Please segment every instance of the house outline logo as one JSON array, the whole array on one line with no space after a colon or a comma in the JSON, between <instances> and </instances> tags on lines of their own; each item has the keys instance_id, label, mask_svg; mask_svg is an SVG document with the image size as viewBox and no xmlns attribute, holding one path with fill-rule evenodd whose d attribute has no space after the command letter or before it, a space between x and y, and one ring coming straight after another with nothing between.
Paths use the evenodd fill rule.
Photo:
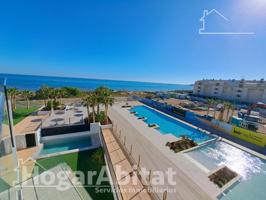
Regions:
<instances>
[{"instance_id":1,"label":"house outline logo","mask_svg":"<svg viewBox=\"0 0 266 200\"><path fill-rule=\"evenodd\" d=\"M203 12L203 16L201 16L199 21L203 24L200 25L203 25L199 28L198 33L201 35L253 35L256 33L252 32L237 32L231 31L233 32L221 31L206 31L206 19L204 19L208 16L216 14L218 16L225 21L229 22L230 20L222 14L222 13L215 9L210 10L204 9Z\"/></svg>"}]
</instances>

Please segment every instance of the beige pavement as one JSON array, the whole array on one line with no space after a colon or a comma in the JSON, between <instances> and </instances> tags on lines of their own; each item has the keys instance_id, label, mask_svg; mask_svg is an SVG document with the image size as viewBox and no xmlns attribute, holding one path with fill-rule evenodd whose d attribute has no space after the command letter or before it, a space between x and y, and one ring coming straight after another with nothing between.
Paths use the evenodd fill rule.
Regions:
<instances>
[{"instance_id":1,"label":"beige pavement","mask_svg":"<svg viewBox=\"0 0 266 200\"><path fill-rule=\"evenodd\" d=\"M115 138L112 133L111 129L103 129L103 135L111 160L113 166L115 170L115 174L118 182L123 200L150 200L151 198L147 191L143 186L138 177L134 171L130 163L121 149ZM118 173L122 171L126 173L122 173L124 174Z\"/></svg>"},{"instance_id":2,"label":"beige pavement","mask_svg":"<svg viewBox=\"0 0 266 200\"><path fill-rule=\"evenodd\" d=\"M17 124L14 127L14 131L15 135L19 135L22 134L35 132L40 126L43 120L44 120L49 116L47 115L30 115L25 118Z\"/></svg>"}]
</instances>

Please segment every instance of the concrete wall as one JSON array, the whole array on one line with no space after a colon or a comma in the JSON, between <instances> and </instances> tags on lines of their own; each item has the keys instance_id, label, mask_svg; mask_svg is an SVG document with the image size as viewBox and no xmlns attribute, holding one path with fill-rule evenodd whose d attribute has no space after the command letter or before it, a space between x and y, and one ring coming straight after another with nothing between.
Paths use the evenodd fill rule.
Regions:
<instances>
[{"instance_id":1,"label":"concrete wall","mask_svg":"<svg viewBox=\"0 0 266 200\"><path fill-rule=\"evenodd\" d=\"M26 140L25 135L16 135L15 138L16 142L17 150L19 150L27 148Z\"/></svg>"},{"instance_id":2,"label":"concrete wall","mask_svg":"<svg viewBox=\"0 0 266 200\"><path fill-rule=\"evenodd\" d=\"M6 155L12 153L12 149L11 140L8 136L8 138L6 138L2 140L0 146L1 144L1 149L4 151L0 153L1 156Z\"/></svg>"},{"instance_id":3,"label":"concrete wall","mask_svg":"<svg viewBox=\"0 0 266 200\"><path fill-rule=\"evenodd\" d=\"M36 142L37 147L40 143L41 133L41 128L39 128L36 132L35 136Z\"/></svg>"},{"instance_id":4,"label":"concrete wall","mask_svg":"<svg viewBox=\"0 0 266 200\"><path fill-rule=\"evenodd\" d=\"M91 123L90 126L90 131L88 132L93 133L99 133L100 131L100 123L96 122L98 123Z\"/></svg>"},{"instance_id":5,"label":"concrete wall","mask_svg":"<svg viewBox=\"0 0 266 200\"><path fill-rule=\"evenodd\" d=\"M59 139L70 138L84 136L89 135L87 136L92 136L96 134L96 135L100 133L101 127L100 128L100 123L91 123L90 126L91 127L90 131L78 132L65 134L49 136L41 137L40 139L40 143L46 142L46 141Z\"/></svg>"},{"instance_id":6,"label":"concrete wall","mask_svg":"<svg viewBox=\"0 0 266 200\"><path fill-rule=\"evenodd\" d=\"M26 139L25 135L16 135L15 138L16 146L18 151L19 150L26 149L27 147ZM1 142L1 146L2 146L4 150L5 151L0 153L4 153L4 155L11 153L11 141L9 137L4 139ZM36 144L36 145L40 144L38 142L37 133L28 133L31 134L35 134Z\"/></svg>"},{"instance_id":7,"label":"concrete wall","mask_svg":"<svg viewBox=\"0 0 266 200\"><path fill-rule=\"evenodd\" d=\"M101 125L101 128L104 129L110 129L114 126L111 124L107 124L109 125Z\"/></svg>"}]
</instances>

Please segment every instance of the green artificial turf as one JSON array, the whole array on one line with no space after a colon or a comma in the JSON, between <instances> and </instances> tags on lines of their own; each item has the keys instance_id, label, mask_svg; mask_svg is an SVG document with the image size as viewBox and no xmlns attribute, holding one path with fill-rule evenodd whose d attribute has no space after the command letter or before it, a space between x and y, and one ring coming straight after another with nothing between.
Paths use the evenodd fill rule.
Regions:
<instances>
[{"instance_id":1,"label":"green artificial turf","mask_svg":"<svg viewBox=\"0 0 266 200\"><path fill-rule=\"evenodd\" d=\"M99 175L102 168L105 164L103 154L103 150L100 148L95 150L83 151L75 153L68 154L47 158L45 158L37 160L36 166L35 170L39 170L38 171L39 174L46 170L52 168L61 163L65 163L71 168L73 172L76 171L82 171L85 175L85 179L88 180L88 171L97 171L98 176ZM106 189L106 192L100 193L98 189L95 187L85 187L86 190L92 198L92 199L97 200L114 200L113 195L111 191L111 187L109 182L103 182L100 188L102 188ZM97 176L93 176L93 185L95 185L97 180ZM107 174L105 174L104 177L107 177ZM45 169L41 168L44 167ZM36 173L36 171L35 172L32 173Z\"/></svg>"},{"instance_id":2,"label":"green artificial turf","mask_svg":"<svg viewBox=\"0 0 266 200\"><path fill-rule=\"evenodd\" d=\"M0 193L10 188L10 185L9 184L5 182L5 179L4 181L1 177L0 180Z\"/></svg>"},{"instance_id":3,"label":"green artificial turf","mask_svg":"<svg viewBox=\"0 0 266 200\"><path fill-rule=\"evenodd\" d=\"M29 109L25 108L18 108L12 112L13 116L13 121L14 125L15 125L21 121L26 117L30 115L33 112L37 111L38 107L30 107ZM8 124L7 118L5 115L4 122L6 124Z\"/></svg>"}]
</instances>

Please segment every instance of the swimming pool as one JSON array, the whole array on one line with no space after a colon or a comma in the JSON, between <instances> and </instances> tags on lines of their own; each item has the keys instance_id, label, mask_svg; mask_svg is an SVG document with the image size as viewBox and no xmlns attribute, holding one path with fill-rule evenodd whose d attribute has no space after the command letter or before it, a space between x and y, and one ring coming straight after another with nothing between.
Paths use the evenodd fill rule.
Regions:
<instances>
[{"instance_id":1,"label":"swimming pool","mask_svg":"<svg viewBox=\"0 0 266 200\"><path fill-rule=\"evenodd\" d=\"M91 137L89 136L80 136L82 137L68 138L63 138L50 140L43 143L43 147L39 155L44 155L61 152L76 149L80 149L91 146L92 142L91 141Z\"/></svg>"},{"instance_id":2,"label":"swimming pool","mask_svg":"<svg viewBox=\"0 0 266 200\"><path fill-rule=\"evenodd\" d=\"M199 131L194 128L187 125L174 119L152 109L146 106L136 106L131 109L131 111L137 112L137 117L144 117L148 119L144 121L148 124L152 124L154 123L158 125L159 125L158 131L163 134L172 134L177 137L181 137L183 134L196 142L201 143L208 140L213 139L213 137L209 135Z\"/></svg>"},{"instance_id":3,"label":"swimming pool","mask_svg":"<svg viewBox=\"0 0 266 200\"><path fill-rule=\"evenodd\" d=\"M236 172L241 176L240 182L236 184L231 188L227 191L225 195L220 197L219 199L224 200L251 200L259 200L266 199L265 187L266 185L266 161L259 158L239 149L224 142L214 142L214 143L206 145L195 150L188 152L187 154L201 164L210 170L217 168L218 166L225 165Z\"/></svg>"}]
</instances>

